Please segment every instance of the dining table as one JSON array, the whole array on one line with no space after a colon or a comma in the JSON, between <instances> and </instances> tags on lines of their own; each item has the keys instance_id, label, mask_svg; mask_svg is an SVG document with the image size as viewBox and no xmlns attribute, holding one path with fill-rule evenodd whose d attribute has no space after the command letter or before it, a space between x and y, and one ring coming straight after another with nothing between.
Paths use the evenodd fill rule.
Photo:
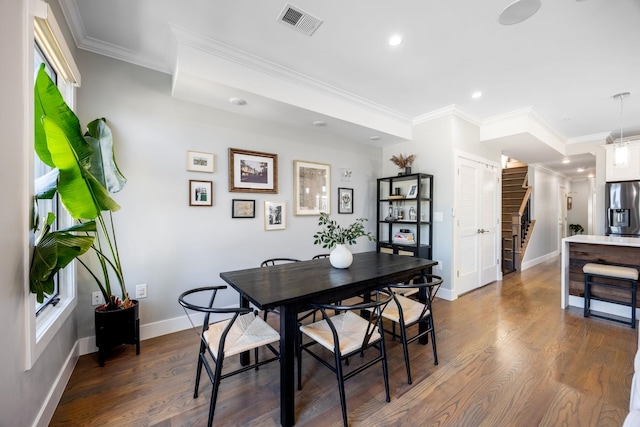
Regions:
<instances>
[{"instance_id":1,"label":"dining table","mask_svg":"<svg viewBox=\"0 0 640 427\"><path fill-rule=\"evenodd\" d=\"M252 268L220 273L220 277L240 294L240 306L249 307L251 303L260 310L278 309L280 317L280 411L282 427L295 425L295 388L294 365L296 338L298 323L297 314L308 309L311 303L329 303L346 299L355 295L366 294L382 286L406 281L418 274L428 274L437 261L422 258L371 251L353 254L353 263L347 268L341 269L332 267L328 258L297 262L267 267ZM241 362L247 365L249 353L241 355Z\"/></svg>"}]
</instances>

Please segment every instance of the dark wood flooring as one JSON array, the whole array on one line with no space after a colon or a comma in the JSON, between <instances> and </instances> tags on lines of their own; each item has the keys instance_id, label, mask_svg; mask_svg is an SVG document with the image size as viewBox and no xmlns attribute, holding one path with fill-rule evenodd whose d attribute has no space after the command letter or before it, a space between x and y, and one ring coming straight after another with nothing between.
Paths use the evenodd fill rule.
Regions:
<instances>
[{"instance_id":1,"label":"dark wood flooring","mask_svg":"<svg viewBox=\"0 0 640 427\"><path fill-rule=\"evenodd\" d=\"M541 264L522 273L511 273L501 280L451 301L436 299L434 313L436 323L439 365L434 367L430 345L411 344L413 384L407 385L400 344L389 341L391 403L385 403L380 369L374 368L349 380L346 389L350 426L577 426L620 427L627 412L638 336L637 330L610 321L583 317L580 309L560 310L560 268L558 259ZM137 356L132 345L114 350L103 368L98 366L96 354L81 356L50 425L57 426L205 426L211 387L205 373L202 382L200 397L192 399L198 338L193 330L142 341L141 355ZM276 362L255 370L222 381L214 423L220 426L279 426L279 370ZM338 426L342 423L336 381L333 374L308 356L303 359L304 389L296 392L296 421L299 426Z\"/></svg>"}]
</instances>

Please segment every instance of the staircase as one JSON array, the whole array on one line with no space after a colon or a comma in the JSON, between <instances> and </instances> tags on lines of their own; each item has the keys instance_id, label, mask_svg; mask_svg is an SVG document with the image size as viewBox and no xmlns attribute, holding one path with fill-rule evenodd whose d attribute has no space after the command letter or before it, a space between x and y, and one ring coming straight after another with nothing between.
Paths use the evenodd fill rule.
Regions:
<instances>
[{"instance_id":1,"label":"staircase","mask_svg":"<svg viewBox=\"0 0 640 427\"><path fill-rule=\"evenodd\" d=\"M536 220L530 220L529 209L529 203L532 187L528 185L528 166L522 163L510 161L502 173L502 266L503 274L519 270Z\"/></svg>"}]
</instances>

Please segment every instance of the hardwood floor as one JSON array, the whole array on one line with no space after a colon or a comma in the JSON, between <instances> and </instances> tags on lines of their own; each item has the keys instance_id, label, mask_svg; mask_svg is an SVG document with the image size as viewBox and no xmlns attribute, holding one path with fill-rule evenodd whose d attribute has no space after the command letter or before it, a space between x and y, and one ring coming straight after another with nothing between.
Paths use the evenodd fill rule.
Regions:
<instances>
[{"instance_id":1,"label":"hardwood floor","mask_svg":"<svg viewBox=\"0 0 640 427\"><path fill-rule=\"evenodd\" d=\"M637 330L610 321L583 317L580 308L560 309L560 273L559 259L541 264L522 273L515 273L453 301L435 299L434 314L436 323L439 365L434 367L431 345L410 344L413 384L407 385L401 346L395 341L388 341L391 394L391 403L385 403L381 372L375 367L347 382L346 391L350 425L373 426L621 426L628 409L634 356L637 349ZM103 368L98 367L97 354L81 356L51 422L50 426L206 426L211 386L204 373L199 398L192 399L198 338L192 330L188 330L144 341L137 357L133 346L125 346L113 352ZM222 381L213 425L279 425L279 370L276 362ZM296 426L336 426L342 423L336 381L332 373L307 356L303 360L303 390L296 392Z\"/></svg>"}]
</instances>

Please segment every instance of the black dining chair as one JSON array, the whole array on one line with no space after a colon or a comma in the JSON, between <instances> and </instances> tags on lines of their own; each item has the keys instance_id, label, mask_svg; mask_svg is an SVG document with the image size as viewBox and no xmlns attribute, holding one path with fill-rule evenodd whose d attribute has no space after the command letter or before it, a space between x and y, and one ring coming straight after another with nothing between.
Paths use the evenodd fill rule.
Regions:
<instances>
[{"instance_id":1,"label":"black dining chair","mask_svg":"<svg viewBox=\"0 0 640 427\"><path fill-rule=\"evenodd\" d=\"M337 378L344 426L348 425L345 389L344 385L345 381L376 364L381 362L387 403L390 401L387 361L381 313L393 297L385 290L379 290L372 293L372 301L348 305L322 304L311 304L312 309L322 312L322 320L306 325L299 325L297 343L298 390L302 390L302 353L306 352L335 373ZM365 350L372 347L378 350L377 356L355 368L347 368L349 357L359 354L364 357ZM333 363L327 361L317 352L312 349L317 344L333 353L334 357ZM368 318L360 316L363 310L369 313ZM303 334L309 338L308 342L303 342ZM329 312L341 312L330 317Z\"/></svg>"},{"instance_id":2,"label":"black dining chair","mask_svg":"<svg viewBox=\"0 0 640 427\"><path fill-rule=\"evenodd\" d=\"M441 277L429 274L416 276L408 284L394 284L387 288L393 296L393 300L388 304L382 313L383 317L393 322L393 328L390 332L394 340L397 336L395 329L396 322L399 326L400 335L405 361L408 383L412 384L408 346L411 343L423 337L431 337L434 365L438 364L435 329L433 317L432 302L443 281ZM418 330L417 334L407 337L407 329L416 324L421 324L425 326L422 331ZM415 299L402 295L403 291L413 294L412 290L417 290L416 294L422 298Z\"/></svg>"},{"instance_id":3,"label":"black dining chair","mask_svg":"<svg viewBox=\"0 0 640 427\"><path fill-rule=\"evenodd\" d=\"M312 260L327 258L331 255L327 253L323 254L318 254L312 257Z\"/></svg>"},{"instance_id":4,"label":"black dining chair","mask_svg":"<svg viewBox=\"0 0 640 427\"><path fill-rule=\"evenodd\" d=\"M273 258L269 259L263 260L260 266L263 267L276 266L276 265L300 262L300 259L288 258ZM278 309L269 309L264 311L263 318L266 322L268 313L271 312L279 315L280 314Z\"/></svg>"},{"instance_id":5,"label":"black dining chair","mask_svg":"<svg viewBox=\"0 0 640 427\"><path fill-rule=\"evenodd\" d=\"M200 340L194 394L194 398L198 397L201 373L204 366L212 385L208 419L208 426L212 426L218 392L221 380L279 359L279 352L271 345L280 341L280 334L257 315L250 308L232 307L213 307L218 291L226 289L226 285L202 287L183 292L178 299L194 329L197 329L190 314L196 313L204 313L203 325L199 332ZM254 362L240 368L222 374L223 362L227 357L249 351L254 350ZM274 354L270 358L260 361L258 349L265 346ZM202 305L197 301L209 300L207 305Z\"/></svg>"}]
</instances>

